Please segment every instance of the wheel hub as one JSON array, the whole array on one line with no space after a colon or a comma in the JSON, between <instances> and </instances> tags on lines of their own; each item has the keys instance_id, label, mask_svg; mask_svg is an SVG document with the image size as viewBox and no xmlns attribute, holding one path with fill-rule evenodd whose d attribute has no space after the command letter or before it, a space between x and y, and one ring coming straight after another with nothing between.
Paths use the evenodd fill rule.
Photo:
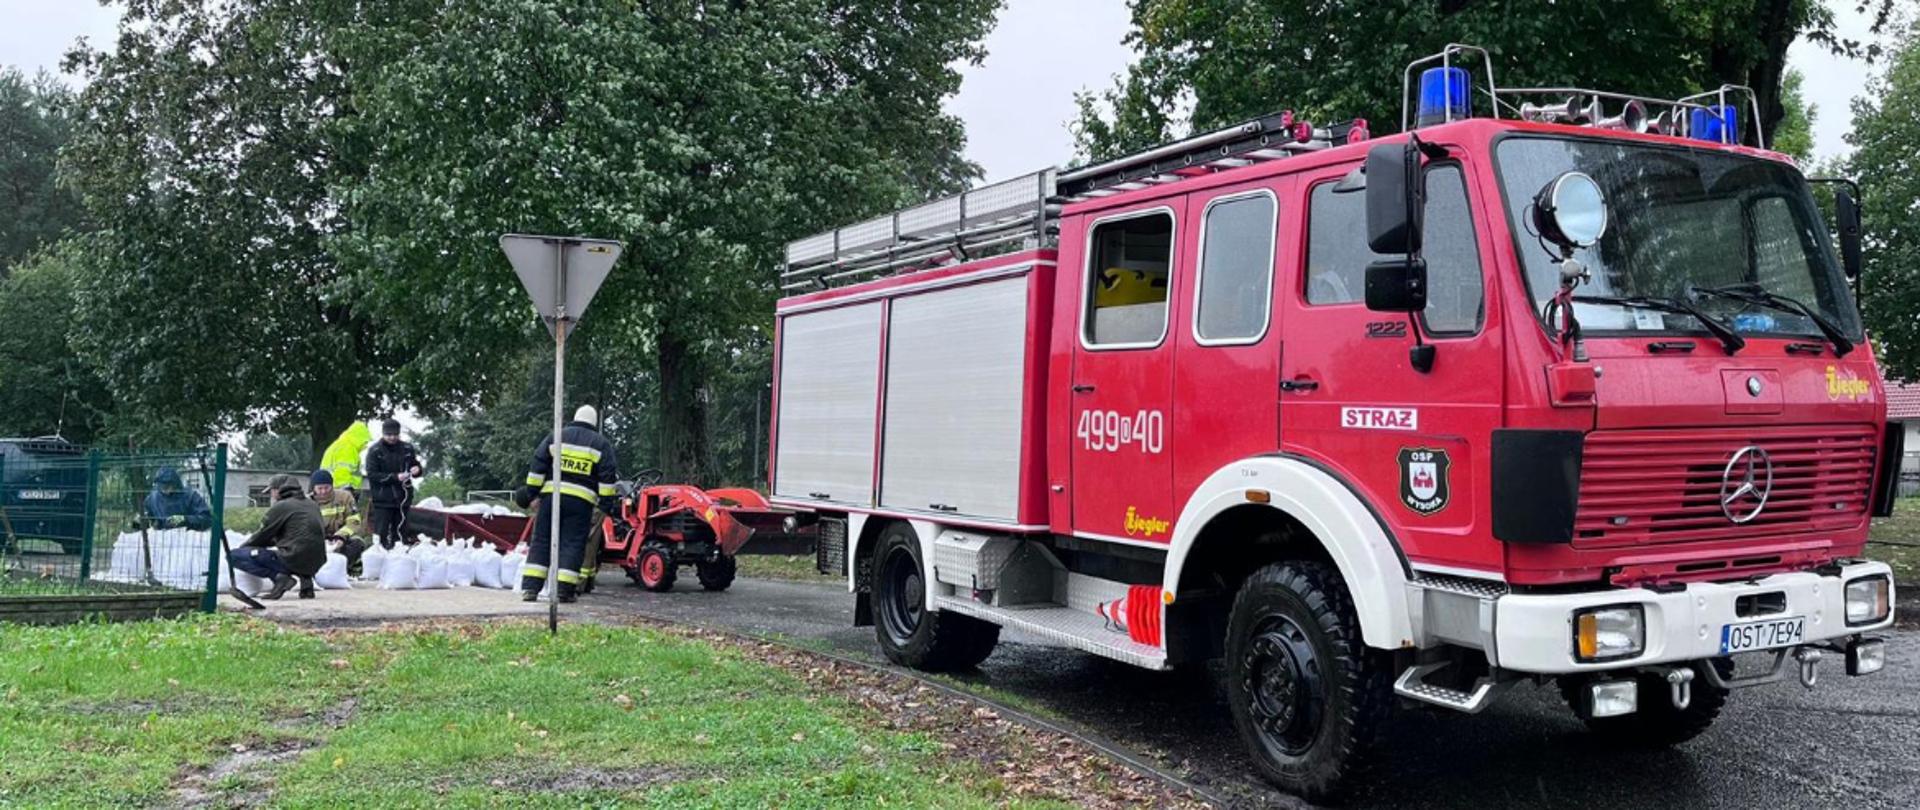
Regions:
<instances>
[{"instance_id":1,"label":"wheel hub","mask_svg":"<svg viewBox=\"0 0 1920 810\"><path fill-rule=\"evenodd\" d=\"M1263 744L1281 755L1296 756L1307 752L1320 730L1325 709L1326 692L1317 657L1305 633L1289 619L1278 617L1255 636L1243 658L1244 685L1250 697L1251 715Z\"/></svg>"},{"instance_id":2,"label":"wheel hub","mask_svg":"<svg viewBox=\"0 0 1920 810\"><path fill-rule=\"evenodd\" d=\"M897 550L886 559L882 585L884 592L879 597L881 618L889 635L898 643L905 643L917 630L923 612L925 587L917 562L909 552Z\"/></svg>"}]
</instances>

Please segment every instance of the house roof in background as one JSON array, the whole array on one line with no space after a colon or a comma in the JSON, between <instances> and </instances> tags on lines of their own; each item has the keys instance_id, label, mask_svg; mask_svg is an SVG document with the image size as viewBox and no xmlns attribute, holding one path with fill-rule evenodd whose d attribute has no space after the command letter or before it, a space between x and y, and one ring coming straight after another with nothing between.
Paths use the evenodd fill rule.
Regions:
<instances>
[{"instance_id":1,"label":"house roof in background","mask_svg":"<svg viewBox=\"0 0 1920 810\"><path fill-rule=\"evenodd\" d=\"M1887 407L1887 418L1891 421L1904 421L1920 419L1920 384L1887 381L1885 386Z\"/></svg>"}]
</instances>

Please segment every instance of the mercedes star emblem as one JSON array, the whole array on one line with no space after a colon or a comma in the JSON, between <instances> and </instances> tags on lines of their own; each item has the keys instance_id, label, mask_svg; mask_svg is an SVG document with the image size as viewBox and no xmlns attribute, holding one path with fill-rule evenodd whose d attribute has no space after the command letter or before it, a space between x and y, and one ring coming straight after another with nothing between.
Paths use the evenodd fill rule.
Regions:
<instances>
[{"instance_id":1,"label":"mercedes star emblem","mask_svg":"<svg viewBox=\"0 0 1920 810\"><path fill-rule=\"evenodd\" d=\"M1751 396L1757 397L1762 393L1763 385L1759 378L1755 377L1749 377L1746 383L1746 388Z\"/></svg>"},{"instance_id":2,"label":"mercedes star emblem","mask_svg":"<svg viewBox=\"0 0 1920 810\"><path fill-rule=\"evenodd\" d=\"M1740 449L1734 454L1725 467L1719 494L1720 506L1724 515L1734 524L1744 524L1757 518L1765 507L1773 484L1773 468L1768 452L1756 446L1750 445Z\"/></svg>"}]
</instances>

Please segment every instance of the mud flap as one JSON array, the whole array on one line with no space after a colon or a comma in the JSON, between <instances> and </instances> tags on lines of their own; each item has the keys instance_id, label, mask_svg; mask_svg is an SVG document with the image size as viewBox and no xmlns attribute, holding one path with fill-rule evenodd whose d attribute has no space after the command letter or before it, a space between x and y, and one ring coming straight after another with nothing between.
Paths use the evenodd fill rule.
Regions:
<instances>
[{"instance_id":1,"label":"mud flap","mask_svg":"<svg viewBox=\"0 0 1920 810\"><path fill-rule=\"evenodd\" d=\"M861 627L872 626L874 622L871 596L870 592L860 592L855 594L854 627Z\"/></svg>"}]
</instances>

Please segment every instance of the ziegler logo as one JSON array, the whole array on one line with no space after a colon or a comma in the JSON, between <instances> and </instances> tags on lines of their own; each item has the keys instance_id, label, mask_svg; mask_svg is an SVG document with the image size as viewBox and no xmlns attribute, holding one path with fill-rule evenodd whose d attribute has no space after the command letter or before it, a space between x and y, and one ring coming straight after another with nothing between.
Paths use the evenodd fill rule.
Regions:
<instances>
[{"instance_id":1,"label":"ziegler logo","mask_svg":"<svg viewBox=\"0 0 1920 810\"><path fill-rule=\"evenodd\" d=\"M1407 334L1407 321L1382 321L1380 322L1367 322L1366 327L1366 338L1404 338Z\"/></svg>"},{"instance_id":2,"label":"ziegler logo","mask_svg":"<svg viewBox=\"0 0 1920 810\"><path fill-rule=\"evenodd\" d=\"M1408 408L1343 407L1341 411L1341 427L1345 429L1418 431L1418 409Z\"/></svg>"},{"instance_id":3,"label":"ziegler logo","mask_svg":"<svg viewBox=\"0 0 1920 810\"><path fill-rule=\"evenodd\" d=\"M1165 535L1171 525L1166 521L1148 517L1138 516L1136 507L1129 506L1127 510L1125 520L1125 530L1127 535L1132 536L1138 535L1149 538L1159 535Z\"/></svg>"},{"instance_id":4,"label":"ziegler logo","mask_svg":"<svg viewBox=\"0 0 1920 810\"><path fill-rule=\"evenodd\" d=\"M1843 397L1849 400L1872 396L1869 381L1859 378L1852 370L1842 370L1830 365L1826 369L1827 394L1831 400L1837 400Z\"/></svg>"}]
</instances>

